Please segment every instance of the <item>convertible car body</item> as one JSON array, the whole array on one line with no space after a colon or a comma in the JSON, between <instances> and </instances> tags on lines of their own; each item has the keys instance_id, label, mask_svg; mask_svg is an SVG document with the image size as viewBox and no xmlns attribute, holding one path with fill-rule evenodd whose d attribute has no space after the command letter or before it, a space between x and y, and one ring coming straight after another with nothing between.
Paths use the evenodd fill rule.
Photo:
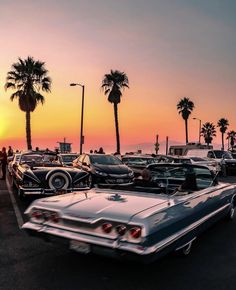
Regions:
<instances>
[{"instance_id":1,"label":"convertible car body","mask_svg":"<svg viewBox=\"0 0 236 290\"><path fill-rule=\"evenodd\" d=\"M30 219L22 226L28 233L52 241L63 241L70 248L82 253L96 253L116 257L140 259L149 262L163 255L176 250L188 254L193 242L202 230L218 219L224 217L233 218L236 198L235 188L232 184L219 183L207 167L184 164L156 164L152 174L152 181L138 180L135 186L126 190L104 189L96 189L41 199L33 202L25 212Z\"/></svg>"},{"instance_id":2,"label":"convertible car body","mask_svg":"<svg viewBox=\"0 0 236 290\"><path fill-rule=\"evenodd\" d=\"M17 189L20 197L27 195L36 194L42 194L49 195L60 194L64 193L78 190L86 187L86 181L88 178L88 174L81 170L75 168L63 167L63 165L58 159L56 154L52 153L32 152L21 154L20 159L13 178L13 182Z\"/></svg>"}]
</instances>

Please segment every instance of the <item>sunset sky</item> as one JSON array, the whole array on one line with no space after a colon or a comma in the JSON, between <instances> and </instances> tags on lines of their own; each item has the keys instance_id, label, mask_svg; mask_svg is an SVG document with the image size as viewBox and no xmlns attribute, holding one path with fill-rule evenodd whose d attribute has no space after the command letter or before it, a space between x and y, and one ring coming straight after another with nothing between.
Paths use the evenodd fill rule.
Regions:
<instances>
[{"instance_id":1,"label":"sunset sky","mask_svg":"<svg viewBox=\"0 0 236 290\"><path fill-rule=\"evenodd\" d=\"M12 145L16 149L26 148L25 137L25 114L19 110L17 101L12 102L8 99L13 91L5 92L4 87L7 72L18 57L25 58L30 55L39 60L44 61L52 79L52 93L44 95L46 99L44 106L39 105L32 115L32 146L55 148L57 142L66 137L68 141L72 142L74 151L78 151L79 147L81 100L81 87L69 87L70 82L77 82L85 85L85 117L84 121L85 149L104 147L115 152L115 136L113 107L107 100L100 88L103 75L113 69L124 71L128 76L131 88L124 91L119 110L121 141L121 150L132 144L154 143L156 132L162 141L168 135L170 139L184 143L185 138L184 123L176 109L176 105L180 98L187 96L194 102L196 107L189 120L189 141L198 141L198 122L191 117L201 118L202 122L209 121L215 123L223 116L229 120L231 130L236 130L236 0L92 0L43 0L39 1L19 0L14 1L0 0L0 33L1 37L0 58L0 146ZM220 133L218 133L214 143L220 143Z\"/></svg>"}]
</instances>

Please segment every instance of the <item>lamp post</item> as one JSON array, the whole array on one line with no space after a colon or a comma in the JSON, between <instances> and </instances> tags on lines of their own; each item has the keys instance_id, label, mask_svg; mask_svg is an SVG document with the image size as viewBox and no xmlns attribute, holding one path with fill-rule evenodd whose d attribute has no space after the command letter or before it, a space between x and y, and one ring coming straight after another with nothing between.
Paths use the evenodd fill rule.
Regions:
<instances>
[{"instance_id":1,"label":"lamp post","mask_svg":"<svg viewBox=\"0 0 236 290\"><path fill-rule=\"evenodd\" d=\"M83 128L83 123L84 107L84 94L85 86L78 83L71 83L70 86L80 86L82 89L82 101L81 116L81 122L80 137L80 154L82 154L83 150L82 152L82 148L84 143Z\"/></svg>"},{"instance_id":2,"label":"lamp post","mask_svg":"<svg viewBox=\"0 0 236 290\"><path fill-rule=\"evenodd\" d=\"M199 122L199 143L201 143L201 119L195 118L192 119L200 121Z\"/></svg>"}]
</instances>

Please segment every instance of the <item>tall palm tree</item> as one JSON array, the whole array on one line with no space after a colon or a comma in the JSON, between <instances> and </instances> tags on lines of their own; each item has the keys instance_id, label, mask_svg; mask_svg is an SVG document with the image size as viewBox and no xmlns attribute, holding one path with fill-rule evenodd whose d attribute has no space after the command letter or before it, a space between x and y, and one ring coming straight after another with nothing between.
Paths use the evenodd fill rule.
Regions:
<instances>
[{"instance_id":1,"label":"tall palm tree","mask_svg":"<svg viewBox=\"0 0 236 290\"><path fill-rule=\"evenodd\" d=\"M213 123L207 122L205 123L204 123L201 129L201 134L204 138L205 140L205 144L206 142L209 147L209 143L210 145L212 141L214 136L216 136L216 132L215 125Z\"/></svg>"},{"instance_id":2,"label":"tall palm tree","mask_svg":"<svg viewBox=\"0 0 236 290\"><path fill-rule=\"evenodd\" d=\"M10 88L16 90L10 97L11 101L17 99L19 103L19 107L22 111L26 113L26 134L27 146L28 150L32 150L31 137L31 124L30 120L31 114L35 109L40 102L43 104L45 100L44 96L40 94L40 90L47 92L50 92L51 83L51 79L47 75L48 72L45 68L45 63L34 59L34 58L29 56L27 59L23 59L19 58L17 62L12 65L11 70L7 74L6 82L5 87L6 90Z\"/></svg>"},{"instance_id":3,"label":"tall palm tree","mask_svg":"<svg viewBox=\"0 0 236 290\"><path fill-rule=\"evenodd\" d=\"M129 83L127 75L123 72L121 72L117 70L111 70L110 74L105 74L102 82L102 86L101 86L104 91L105 95L108 95L108 101L114 105L115 128L116 130L116 139L117 147L116 151L119 155L120 153L120 137L119 133L118 112L118 104L120 103L122 94L121 89L129 88Z\"/></svg>"},{"instance_id":4,"label":"tall palm tree","mask_svg":"<svg viewBox=\"0 0 236 290\"><path fill-rule=\"evenodd\" d=\"M229 142L228 146L228 149L230 149L230 146L232 150L234 145L234 144L236 140L236 132L234 130L230 130L232 131L227 132L227 135L226 140L227 138Z\"/></svg>"},{"instance_id":5,"label":"tall palm tree","mask_svg":"<svg viewBox=\"0 0 236 290\"><path fill-rule=\"evenodd\" d=\"M229 125L229 123L227 119L223 118L219 119L219 120L217 124L217 127L221 128L220 129L220 131L222 135L222 150L224 150L224 135Z\"/></svg>"},{"instance_id":6,"label":"tall palm tree","mask_svg":"<svg viewBox=\"0 0 236 290\"><path fill-rule=\"evenodd\" d=\"M188 120L189 116L193 110L194 108L194 103L188 98L185 97L179 101L177 105L177 109L179 113L180 115L181 113L183 120L184 118L185 123L186 141L186 145L188 142Z\"/></svg>"}]
</instances>

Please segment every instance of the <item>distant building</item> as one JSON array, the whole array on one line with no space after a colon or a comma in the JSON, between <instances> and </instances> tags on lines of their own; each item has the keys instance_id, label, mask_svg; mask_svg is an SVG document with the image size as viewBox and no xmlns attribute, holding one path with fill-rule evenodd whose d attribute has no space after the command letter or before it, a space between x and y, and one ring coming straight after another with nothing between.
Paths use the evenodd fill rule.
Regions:
<instances>
[{"instance_id":1,"label":"distant building","mask_svg":"<svg viewBox=\"0 0 236 290\"><path fill-rule=\"evenodd\" d=\"M61 142L56 142L59 143L59 151L62 153L70 153L71 151L71 144L73 143Z\"/></svg>"}]
</instances>

